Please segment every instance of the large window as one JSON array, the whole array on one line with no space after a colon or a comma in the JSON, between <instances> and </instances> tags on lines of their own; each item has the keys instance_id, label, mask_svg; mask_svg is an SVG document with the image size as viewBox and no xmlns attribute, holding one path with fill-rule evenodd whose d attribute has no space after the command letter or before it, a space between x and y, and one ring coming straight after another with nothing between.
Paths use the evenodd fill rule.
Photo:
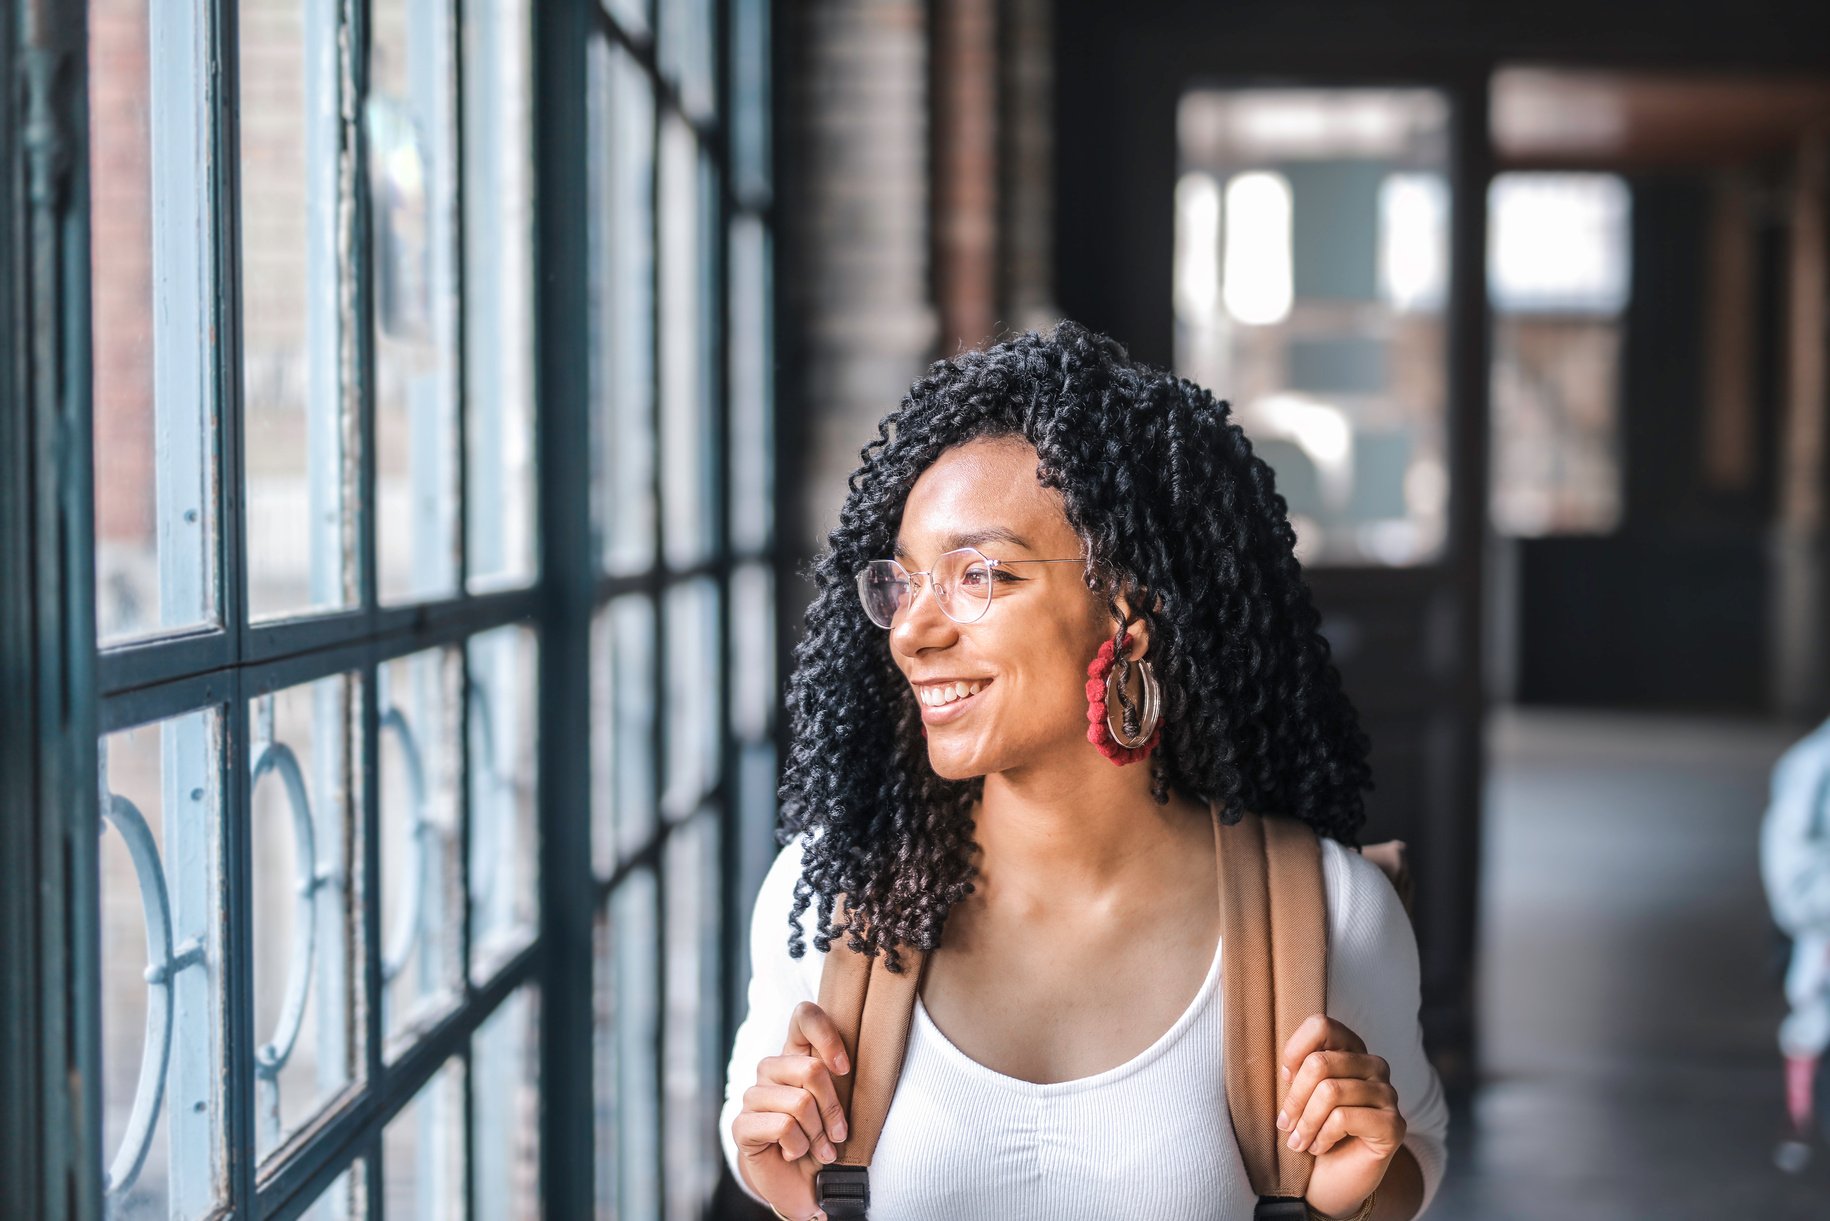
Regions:
<instances>
[{"instance_id":1,"label":"large window","mask_svg":"<svg viewBox=\"0 0 1830 1221\"><path fill-rule=\"evenodd\" d=\"M109 1217L578 1217L699 1217L716 1185L723 1059L744 982L737 896L752 893L774 850L777 668L768 16L766 0L367 0L89 0L87 27L86 227L94 527L76 545L93 563L94 640L81 636L95 783L68 815L90 827L67 889L78 1067L93 1074L96 1121L72 1120L88 1179L74 1211ZM554 310L572 274L583 311Z\"/></svg>"}]
</instances>

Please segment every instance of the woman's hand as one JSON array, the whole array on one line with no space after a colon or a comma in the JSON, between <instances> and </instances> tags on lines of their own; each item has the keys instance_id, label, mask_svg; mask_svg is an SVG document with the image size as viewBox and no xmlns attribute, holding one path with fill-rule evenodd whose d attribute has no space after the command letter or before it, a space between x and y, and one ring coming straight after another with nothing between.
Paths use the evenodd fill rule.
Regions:
<instances>
[{"instance_id":1,"label":"woman's hand","mask_svg":"<svg viewBox=\"0 0 1830 1221\"><path fill-rule=\"evenodd\" d=\"M1277 1122L1292 1148L1316 1155L1305 1199L1315 1211L1329 1217L1350 1217L1381 1183L1407 1132L1385 1059L1368 1053L1361 1037L1344 1025L1319 1013L1306 1018L1285 1046L1281 1060L1283 1078L1291 1083Z\"/></svg>"},{"instance_id":2,"label":"woman's hand","mask_svg":"<svg viewBox=\"0 0 1830 1221\"><path fill-rule=\"evenodd\" d=\"M751 1187L786 1216L797 1221L825 1217L817 1206L813 1180L821 1166L837 1158L834 1142L844 1141L848 1129L832 1077L849 1073L851 1067L838 1029L817 1003L803 1001L792 1011L783 1053L759 1061L757 1082L744 1093L742 1110L731 1125L742 1170Z\"/></svg>"}]
</instances>

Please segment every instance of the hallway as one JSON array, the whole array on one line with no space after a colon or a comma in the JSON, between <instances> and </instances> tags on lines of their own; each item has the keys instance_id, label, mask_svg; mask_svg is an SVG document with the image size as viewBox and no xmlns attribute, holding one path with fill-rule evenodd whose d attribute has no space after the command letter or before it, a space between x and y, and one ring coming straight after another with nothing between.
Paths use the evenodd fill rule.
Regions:
<instances>
[{"instance_id":1,"label":"hallway","mask_svg":"<svg viewBox=\"0 0 1830 1221\"><path fill-rule=\"evenodd\" d=\"M1472 1100L1456 1100L1449 1175L1429 1216L1447 1221L1612 1221L1643 1218L1820 1218L1830 1215L1830 1152L1795 1180L1780 1174L1770 1160L1783 1110L1775 1029L1784 1009L1776 981L1767 973L1768 923L1757 868L1757 832L1773 760L1803 731L1766 723L1687 716L1505 708L1490 718L1479 1008L1486 1084Z\"/></svg>"}]
</instances>

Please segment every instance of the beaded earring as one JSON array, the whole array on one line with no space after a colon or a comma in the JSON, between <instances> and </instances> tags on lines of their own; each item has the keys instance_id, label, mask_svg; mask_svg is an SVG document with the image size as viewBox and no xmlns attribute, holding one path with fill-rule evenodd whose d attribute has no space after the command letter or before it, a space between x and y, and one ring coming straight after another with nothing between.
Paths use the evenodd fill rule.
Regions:
<instances>
[{"instance_id":1,"label":"beaded earring","mask_svg":"<svg viewBox=\"0 0 1830 1221\"><path fill-rule=\"evenodd\" d=\"M1089 721L1088 740L1107 758L1117 766L1143 761L1161 740L1160 690L1148 659L1132 663L1140 668L1144 687L1144 706L1138 736L1127 743L1123 738L1122 731L1112 727L1108 715L1109 677L1115 665L1116 652L1114 642L1109 639L1103 642L1097 655L1088 668L1088 679L1085 689L1089 704L1087 715Z\"/></svg>"}]
</instances>

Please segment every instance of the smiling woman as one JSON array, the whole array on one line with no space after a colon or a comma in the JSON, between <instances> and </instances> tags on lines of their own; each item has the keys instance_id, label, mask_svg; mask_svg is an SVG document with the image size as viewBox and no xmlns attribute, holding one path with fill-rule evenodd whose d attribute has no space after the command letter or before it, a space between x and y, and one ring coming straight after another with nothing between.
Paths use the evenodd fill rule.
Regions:
<instances>
[{"instance_id":1,"label":"smiling woman","mask_svg":"<svg viewBox=\"0 0 1830 1221\"><path fill-rule=\"evenodd\" d=\"M834 1078L849 1072L842 1036L816 999L836 939L902 973L909 949L921 951L913 1018L887 1118L864 1142L873 1221L970 1216L1247 1218L1255 1208L1222 1091L1217 833L1249 811L1292 818L1321 837L1328 943L1327 1014L1279 1035L1291 1079L1278 1138L1315 1155L1305 1199L1311 1216L1412 1218L1442 1178L1446 1107L1420 1039L1417 949L1396 893L1376 866L1357 854L1369 745L1334 667L1294 551L1285 502L1226 405L1193 383L1132 362L1116 342L1066 322L933 365L868 444L824 556L788 695L794 733L782 783L783 847L755 904L749 1010L733 1049L721 1126L727 1159L749 1194L797 1221L823 1214L815 1176L848 1138Z\"/></svg>"}]
</instances>

